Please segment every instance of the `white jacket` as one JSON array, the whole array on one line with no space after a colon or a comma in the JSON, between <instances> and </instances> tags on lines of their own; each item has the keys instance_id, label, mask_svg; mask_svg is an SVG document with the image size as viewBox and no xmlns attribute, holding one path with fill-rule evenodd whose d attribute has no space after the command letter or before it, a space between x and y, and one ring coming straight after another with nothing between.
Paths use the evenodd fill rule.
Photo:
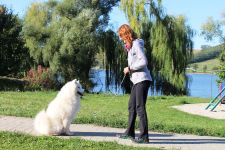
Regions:
<instances>
[{"instance_id":1,"label":"white jacket","mask_svg":"<svg viewBox=\"0 0 225 150\"><path fill-rule=\"evenodd\" d=\"M133 73L130 74L130 80L134 83L132 84L136 84L145 80L147 80L152 81L151 74L150 76L150 71L148 70L147 65L148 64L147 59L144 52L144 41L141 39L137 39L133 41L132 47L128 52L128 65L131 71L132 72L133 70Z\"/></svg>"}]
</instances>

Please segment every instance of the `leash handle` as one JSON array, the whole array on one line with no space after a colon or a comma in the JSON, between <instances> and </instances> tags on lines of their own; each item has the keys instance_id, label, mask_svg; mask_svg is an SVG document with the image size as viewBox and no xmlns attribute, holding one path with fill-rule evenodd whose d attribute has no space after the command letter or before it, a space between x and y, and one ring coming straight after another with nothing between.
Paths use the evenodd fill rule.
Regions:
<instances>
[{"instance_id":1,"label":"leash handle","mask_svg":"<svg viewBox=\"0 0 225 150\"><path fill-rule=\"evenodd\" d=\"M126 76L126 75L125 73L121 82L120 86L122 86L123 83Z\"/></svg>"}]
</instances>

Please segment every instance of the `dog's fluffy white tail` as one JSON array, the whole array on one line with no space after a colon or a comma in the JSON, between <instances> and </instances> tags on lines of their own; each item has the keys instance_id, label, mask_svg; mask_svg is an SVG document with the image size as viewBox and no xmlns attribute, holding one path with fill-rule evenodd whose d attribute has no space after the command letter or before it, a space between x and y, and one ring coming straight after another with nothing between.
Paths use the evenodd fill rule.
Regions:
<instances>
[{"instance_id":1,"label":"dog's fluffy white tail","mask_svg":"<svg viewBox=\"0 0 225 150\"><path fill-rule=\"evenodd\" d=\"M34 128L37 133L43 135L50 135L51 133L51 123L45 111L43 110L37 114L34 121Z\"/></svg>"}]
</instances>

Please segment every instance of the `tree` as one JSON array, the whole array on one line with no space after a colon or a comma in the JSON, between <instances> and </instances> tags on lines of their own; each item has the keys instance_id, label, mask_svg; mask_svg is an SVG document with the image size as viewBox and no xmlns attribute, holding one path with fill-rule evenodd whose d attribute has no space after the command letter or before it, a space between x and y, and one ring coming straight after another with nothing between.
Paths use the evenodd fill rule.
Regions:
<instances>
[{"instance_id":1,"label":"tree","mask_svg":"<svg viewBox=\"0 0 225 150\"><path fill-rule=\"evenodd\" d=\"M203 68L203 69L204 74L207 70L207 65L204 65Z\"/></svg>"},{"instance_id":2,"label":"tree","mask_svg":"<svg viewBox=\"0 0 225 150\"><path fill-rule=\"evenodd\" d=\"M210 45L201 45L201 49L203 50L207 49L211 47Z\"/></svg>"},{"instance_id":3,"label":"tree","mask_svg":"<svg viewBox=\"0 0 225 150\"><path fill-rule=\"evenodd\" d=\"M118 0L103 1L97 0L64 0L60 1L54 0L49 0L48 2L40 3L33 3L28 10L26 14L23 31L26 43L30 50L31 56L35 59L36 63L43 64L50 67L55 73L60 72L65 78L65 82L74 78L80 79L85 88L87 89L91 86L91 82L89 79L89 72L95 61L95 56L99 49L98 45L100 44L99 40L102 36L108 23L109 17L108 13L111 11L112 7L117 4Z\"/></svg>"},{"instance_id":4,"label":"tree","mask_svg":"<svg viewBox=\"0 0 225 150\"><path fill-rule=\"evenodd\" d=\"M161 0L153 1L155 0L121 0L121 7L126 15L131 26L139 36L145 40L145 45L149 63L149 67L151 70L155 84L157 90L161 90L163 94L186 94L186 88L187 82L185 73L186 71L185 69L192 54L193 44L192 40L193 32L191 28L187 25L184 17L182 16L175 17L171 16L165 14L162 7Z\"/></svg>"},{"instance_id":5,"label":"tree","mask_svg":"<svg viewBox=\"0 0 225 150\"><path fill-rule=\"evenodd\" d=\"M197 66L199 65L195 63L193 66L193 69L196 70L197 70L199 66Z\"/></svg>"},{"instance_id":6,"label":"tree","mask_svg":"<svg viewBox=\"0 0 225 150\"><path fill-rule=\"evenodd\" d=\"M18 16L13 14L12 10L8 10L5 6L1 5L0 6L0 75L3 76L16 76L27 69L30 65L30 57L28 51L28 49L24 47L24 42L22 37L20 33L22 29L22 25L21 20L17 17Z\"/></svg>"},{"instance_id":7,"label":"tree","mask_svg":"<svg viewBox=\"0 0 225 150\"><path fill-rule=\"evenodd\" d=\"M225 21L221 21L215 20L211 17L208 17L208 18L205 23L202 24L201 29L202 30L201 33L207 41L211 41L216 38L217 38L221 41L225 41L225 34L224 36L222 27L225 25Z\"/></svg>"},{"instance_id":8,"label":"tree","mask_svg":"<svg viewBox=\"0 0 225 150\"><path fill-rule=\"evenodd\" d=\"M220 70L217 74L219 77L218 83L222 83L225 78L225 34L223 28L224 30L225 24L225 20L220 20L222 21L216 20L215 21L212 17L208 17L208 18L205 23L202 24L201 29L201 35L203 35L206 41L211 41L218 38L221 43L222 51L219 57L220 64L218 69ZM225 18L225 15L222 17Z\"/></svg>"},{"instance_id":9,"label":"tree","mask_svg":"<svg viewBox=\"0 0 225 150\"><path fill-rule=\"evenodd\" d=\"M106 90L109 90L109 85L115 85L116 89L116 91L118 87L121 88L120 85L124 74L123 73L123 69L126 65L127 66L126 54L128 54L124 51L124 47L123 44L120 40L117 34L113 31L109 29L108 31L104 32L104 35L103 33L101 39L102 43L99 45L101 45L101 49L105 55L104 60L104 67L106 70ZM124 87L125 93L129 93L130 89L129 81L128 78L124 78L126 79L123 84L122 86Z\"/></svg>"}]
</instances>

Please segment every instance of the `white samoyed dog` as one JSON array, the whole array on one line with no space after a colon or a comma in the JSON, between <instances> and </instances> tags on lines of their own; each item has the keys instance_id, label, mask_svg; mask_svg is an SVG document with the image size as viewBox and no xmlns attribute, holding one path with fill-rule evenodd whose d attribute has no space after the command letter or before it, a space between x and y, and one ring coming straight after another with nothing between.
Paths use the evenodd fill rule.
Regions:
<instances>
[{"instance_id":1,"label":"white samoyed dog","mask_svg":"<svg viewBox=\"0 0 225 150\"><path fill-rule=\"evenodd\" d=\"M46 109L39 112L36 116L34 122L34 128L38 135L72 135L69 128L72 121L75 117L77 113L80 109L80 99L83 94L84 90L78 80L74 80L69 82L64 85L58 93L54 100L50 102L50 103Z\"/></svg>"}]
</instances>

